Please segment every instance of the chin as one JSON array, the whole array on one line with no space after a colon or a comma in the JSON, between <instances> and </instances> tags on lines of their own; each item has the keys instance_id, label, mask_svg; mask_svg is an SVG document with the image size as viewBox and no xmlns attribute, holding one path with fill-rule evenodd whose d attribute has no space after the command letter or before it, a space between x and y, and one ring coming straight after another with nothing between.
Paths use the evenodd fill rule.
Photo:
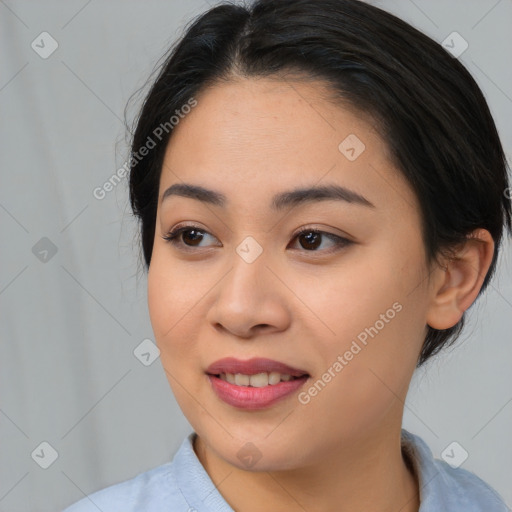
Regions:
<instances>
[{"instance_id":1,"label":"chin","mask_svg":"<svg viewBox=\"0 0 512 512\"><path fill-rule=\"evenodd\" d=\"M254 472L273 471L282 471L298 468L301 464L301 457L296 448L301 443L287 436L284 441L277 435L273 440L268 434L272 429L264 428L254 436L247 435L239 436L235 432L229 431L233 434L233 438L224 432L221 437L211 436L202 437L203 441L221 458L231 465L241 470ZM289 457L293 453L293 458Z\"/></svg>"}]
</instances>

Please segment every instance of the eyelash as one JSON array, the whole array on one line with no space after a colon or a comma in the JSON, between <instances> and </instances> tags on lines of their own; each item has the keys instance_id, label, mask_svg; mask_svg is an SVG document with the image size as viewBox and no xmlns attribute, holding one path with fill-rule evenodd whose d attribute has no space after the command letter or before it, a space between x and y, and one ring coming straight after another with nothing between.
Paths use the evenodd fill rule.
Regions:
<instances>
[{"instance_id":1,"label":"eyelash","mask_svg":"<svg viewBox=\"0 0 512 512\"><path fill-rule=\"evenodd\" d=\"M329 254L340 250L354 243L349 239L330 233L308 227L304 227L294 234L292 240L294 240L302 235L313 233L323 235L334 242L335 242L335 246L333 248L325 250L312 250L302 249L306 252L321 252ZM179 238L181 234L187 231L197 231L203 234L211 235L211 234L195 225L178 226L161 238L177 247L184 245L186 247L185 251L196 252L193 246L188 246L182 242Z\"/></svg>"}]
</instances>

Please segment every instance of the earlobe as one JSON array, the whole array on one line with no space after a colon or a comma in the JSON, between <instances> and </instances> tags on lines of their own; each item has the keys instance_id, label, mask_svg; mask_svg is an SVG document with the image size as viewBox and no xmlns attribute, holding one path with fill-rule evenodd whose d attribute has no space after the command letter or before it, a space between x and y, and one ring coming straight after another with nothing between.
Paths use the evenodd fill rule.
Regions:
<instances>
[{"instance_id":1,"label":"earlobe","mask_svg":"<svg viewBox=\"0 0 512 512\"><path fill-rule=\"evenodd\" d=\"M451 328L460 320L463 314L476 299L491 264L494 252L494 242L489 232L484 229L477 229L467 236L467 240L456 253L443 259L443 266L439 265L434 271L431 301L427 314L427 323L430 327L440 330Z\"/></svg>"}]
</instances>

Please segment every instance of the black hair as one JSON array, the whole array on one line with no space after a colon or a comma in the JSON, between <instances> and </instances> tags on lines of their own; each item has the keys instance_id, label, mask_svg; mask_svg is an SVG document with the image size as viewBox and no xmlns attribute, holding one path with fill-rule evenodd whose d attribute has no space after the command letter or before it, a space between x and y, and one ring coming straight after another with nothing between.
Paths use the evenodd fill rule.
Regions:
<instances>
[{"instance_id":1,"label":"black hair","mask_svg":"<svg viewBox=\"0 0 512 512\"><path fill-rule=\"evenodd\" d=\"M241 77L271 77L292 73L323 81L340 100L375 119L394 164L411 186L419 201L422 217L422 229L427 261L431 262L440 255L464 242L474 229L483 228L489 231L495 243L493 259L480 292L485 289L495 269L504 227L512 232L512 218L506 159L495 124L483 94L467 69L438 43L392 14L359 0L257 0L244 5L226 2L213 7L190 22L183 36L170 49L136 119L131 144L130 201L133 212L140 222L142 249L146 267L150 265L155 229L159 183L165 150L172 132L169 121L192 98L213 84ZM418 367L459 336L464 324L464 316L454 327L443 330L429 328L418 361ZM157 144L141 159L138 152L161 126Z\"/></svg>"}]
</instances>

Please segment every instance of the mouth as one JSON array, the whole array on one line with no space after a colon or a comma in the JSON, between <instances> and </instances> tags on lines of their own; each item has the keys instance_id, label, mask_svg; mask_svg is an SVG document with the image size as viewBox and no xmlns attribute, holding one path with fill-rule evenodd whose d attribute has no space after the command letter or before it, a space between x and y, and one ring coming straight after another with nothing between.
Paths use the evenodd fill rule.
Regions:
<instances>
[{"instance_id":1,"label":"mouth","mask_svg":"<svg viewBox=\"0 0 512 512\"><path fill-rule=\"evenodd\" d=\"M206 372L213 389L219 398L230 405L242 409L253 410L266 408L289 396L303 386L310 376L306 371L270 359L256 358L245 361L232 358L226 358L218 361L209 366Z\"/></svg>"},{"instance_id":2,"label":"mouth","mask_svg":"<svg viewBox=\"0 0 512 512\"><path fill-rule=\"evenodd\" d=\"M282 382L287 382L299 379L308 375L297 376L293 376L289 374L284 374L277 372L261 372L256 374L251 375L239 373L234 374L232 373L223 373L212 375L222 380L234 385L246 387L254 387L259 388L271 385L276 385Z\"/></svg>"},{"instance_id":3,"label":"mouth","mask_svg":"<svg viewBox=\"0 0 512 512\"><path fill-rule=\"evenodd\" d=\"M207 374L216 376L225 375L241 375L250 377L259 374L276 374L293 377L301 377L308 374L306 371L293 367L281 362L264 358L254 358L247 360L241 360L231 357L227 357L219 360L210 365L206 371Z\"/></svg>"}]
</instances>

